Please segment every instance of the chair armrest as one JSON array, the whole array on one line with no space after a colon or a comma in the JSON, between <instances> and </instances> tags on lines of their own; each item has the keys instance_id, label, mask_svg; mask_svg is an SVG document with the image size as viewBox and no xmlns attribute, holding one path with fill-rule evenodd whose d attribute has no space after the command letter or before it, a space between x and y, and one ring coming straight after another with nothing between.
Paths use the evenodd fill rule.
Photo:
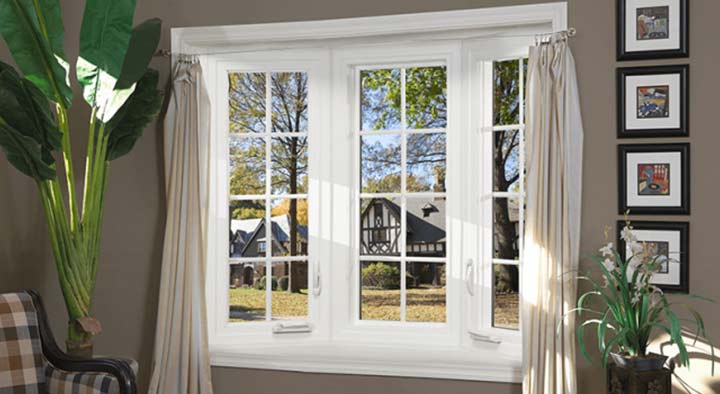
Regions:
<instances>
[{"instance_id":1,"label":"chair armrest","mask_svg":"<svg viewBox=\"0 0 720 394\"><path fill-rule=\"evenodd\" d=\"M37 292L27 289L27 293L32 297L34 305L37 310L39 330L41 339L44 356L52 366L59 370L75 373L105 373L111 375L117 379L120 394L136 394L137 392L134 372L125 360L109 358L79 359L72 357L60 350L56 343L52 334L42 302Z\"/></svg>"},{"instance_id":2,"label":"chair armrest","mask_svg":"<svg viewBox=\"0 0 720 394\"><path fill-rule=\"evenodd\" d=\"M113 378L117 381L118 389L119 394L136 394L136 388L134 372L126 361L120 359L106 358L82 359L76 359L63 354L58 357L51 357L46 353L48 361L53 369L54 374L46 373L47 377L51 379L69 380L90 386L100 388L101 383L96 381L98 377L109 376ZM52 382L48 381L49 388ZM106 383L106 387L110 385L110 383ZM97 386L93 386L94 381Z\"/></svg>"}]
</instances>

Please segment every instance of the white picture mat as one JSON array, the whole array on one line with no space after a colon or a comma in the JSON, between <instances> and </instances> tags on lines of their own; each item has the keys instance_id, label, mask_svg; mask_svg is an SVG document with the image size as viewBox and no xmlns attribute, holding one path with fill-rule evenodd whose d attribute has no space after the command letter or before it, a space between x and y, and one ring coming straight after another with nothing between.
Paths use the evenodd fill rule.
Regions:
<instances>
[{"instance_id":1,"label":"white picture mat","mask_svg":"<svg viewBox=\"0 0 720 394\"><path fill-rule=\"evenodd\" d=\"M655 206L668 207L680 207L682 204L682 189L683 185L682 172L682 156L680 152L658 152L654 153L627 153L626 160L627 165L626 170L626 190L627 206L632 207L651 207ZM670 163L670 186L669 195L665 196L642 196L638 194L638 164L660 164L663 163Z\"/></svg>"},{"instance_id":2,"label":"white picture mat","mask_svg":"<svg viewBox=\"0 0 720 394\"><path fill-rule=\"evenodd\" d=\"M674 73L672 74L642 75L631 75L625 77L625 84L626 88L625 95L625 125L627 130L640 129L660 129L681 128L681 123L680 108L681 90L680 73ZM637 93L638 87L659 86L665 86L669 86L668 104L669 108L669 117L665 118L638 118L637 113L638 100Z\"/></svg>"},{"instance_id":3,"label":"white picture mat","mask_svg":"<svg viewBox=\"0 0 720 394\"><path fill-rule=\"evenodd\" d=\"M669 250L668 273L655 273L651 279L651 284L666 285L681 285L681 266L680 268L681 255L684 251L681 250L680 235L680 231L676 230L633 230L633 233L637 238L639 242L667 242L669 245ZM633 255L627 244L626 247L625 256L628 258ZM631 276L634 271L631 267L628 267L628 275Z\"/></svg>"},{"instance_id":4,"label":"white picture mat","mask_svg":"<svg viewBox=\"0 0 720 394\"><path fill-rule=\"evenodd\" d=\"M680 48L680 0L626 0L625 17L625 44L626 52L648 51L659 50L671 50ZM669 32L667 39L642 40L637 40L637 8L669 6Z\"/></svg>"}]
</instances>

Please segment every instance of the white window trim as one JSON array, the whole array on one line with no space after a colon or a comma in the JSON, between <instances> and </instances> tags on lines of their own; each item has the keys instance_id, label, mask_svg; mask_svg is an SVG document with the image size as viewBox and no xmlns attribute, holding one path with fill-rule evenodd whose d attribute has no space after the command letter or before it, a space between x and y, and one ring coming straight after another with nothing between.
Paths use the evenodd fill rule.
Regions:
<instances>
[{"instance_id":1,"label":"white window trim","mask_svg":"<svg viewBox=\"0 0 720 394\"><path fill-rule=\"evenodd\" d=\"M400 376L410 376L506 382L521 382L521 357L519 335L490 327L462 286L455 286L456 291L464 293L455 313L448 307L448 323L453 313L469 316L477 328L472 331L503 343L475 341L462 330L449 333L441 328L438 335L457 339L437 346L410 347L396 341L377 341L371 346L358 341L352 330L340 330L329 321L315 328L312 334L294 334L273 339L272 344L247 345L247 338L256 338L261 331L244 335L219 335L215 317L220 311L216 302L217 269L209 268L207 292L209 321L209 338L212 365L299 371ZM514 34L531 35L567 29L567 2L456 11L320 21L172 29L172 52L202 54L210 91L217 90L210 70L232 57L229 53L276 50L315 50L313 58L329 56L328 49L339 43L352 43L364 39L382 42L383 37L393 36L396 41L414 37L447 39L452 36L458 39L482 36L497 36L487 40L478 40L477 47L486 49L487 60L516 57L509 53L492 53L498 40L532 42L532 38L497 38ZM482 236L476 225L452 222L447 231L457 231L456 244L447 247L462 256L478 255ZM330 182L318 182L320 204L332 204L334 210L350 204L352 200L349 191ZM469 273L469 287L477 297L489 291L482 262L472 261L473 271L466 271L463 263L458 274L462 277ZM309 252L310 258L317 261L321 272L330 272L329 261L337 257L317 244L318 253ZM484 120L473 117L454 127L471 131ZM481 133L463 133L471 136L464 155L470 157L470 146L480 146ZM331 302L320 302L314 313L327 313L331 311ZM323 151L331 148L331 141L319 140L312 149ZM478 59L463 53L462 64L466 67L473 67ZM334 180L331 168L319 168L322 179ZM226 180L211 180L216 190L226 191ZM465 208L480 215L478 201L470 201ZM320 238L338 230L323 226L318 234ZM466 100L467 105L460 110L474 113L473 108L477 103ZM329 104L331 100L347 100L347 97L332 96L319 99ZM318 211L316 220L325 224L331 219ZM428 338L430 332L420 325L415 332ZM225 225L213 226L211 221L210 228L217 228L215 235L226 231ZM225 261L227 254L220 253L210 261ZM349 245L352 229L342 229ZM227 212L227 207L214 206L217 212ZM224 160L213 160L213 167L223 164ZM330 193L335 199L328 201L322 200ZM222 144L215 135L220 133L214 133L216 147ZM352 145L351 132L344 137ZM347 195L346 201L338 202L343 193ZM262 334L272 337L270 330L263 330ZM320 297L329 297L324 289ZM331 127L329 122L319 127Z\"/></svg>"}]
</instances>

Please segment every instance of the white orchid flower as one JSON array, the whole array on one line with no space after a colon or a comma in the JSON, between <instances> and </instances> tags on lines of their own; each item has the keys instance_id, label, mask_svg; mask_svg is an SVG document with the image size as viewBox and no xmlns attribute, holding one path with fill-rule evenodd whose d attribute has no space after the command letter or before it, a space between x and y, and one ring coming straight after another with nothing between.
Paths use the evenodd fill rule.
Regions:
<instances>
[{"instance_id":1,"label":"white orchid flower","mask_svg":"<svg viewBox=\"0 0 720 394\"><path fill-rule=\"evenodd\" d=\"M606 258L603 262L604 267L609 271L611 271L615 270L616 266L614 259Z\"/></svg>"},{"instance_id":2,"label":"white orchid flower","mask_svg":"<svg viewBox=\"0 0 720 394\"><path fill-rule=\"evenodd\" d=\"M636 237L630 228L626 226L621 232L621 239L623 239L628 244L637 242L637 238Z\"/></svg>"},{"instance_id":3,"label":"white orchid flower","mask_svg":"<svg viewBox=\"0 0 720 394\"><path fill-rule=\"evenodd\" d=\"M614 256L613 247L613 243L611 242L605 246L599 249L599 250L604 257L612 257Z\"/></svg>"}]
</instances>

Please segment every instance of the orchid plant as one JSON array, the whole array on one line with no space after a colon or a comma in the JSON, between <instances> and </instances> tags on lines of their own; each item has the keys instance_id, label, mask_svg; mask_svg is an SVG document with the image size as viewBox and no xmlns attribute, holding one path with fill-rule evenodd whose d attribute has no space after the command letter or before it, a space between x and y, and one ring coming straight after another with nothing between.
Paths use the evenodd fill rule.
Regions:
<instances>
[{"instance_id":1,"label":"orchid plant","mask_svg":"<svg viewBox=\"0 0 720 394\"><path fill-rule=\"evenodd\" d=\"M597 342L602 358L602 366L605 367L610 353L615 351L628 358L642 358L648 355L648 346L653 334L658 330L669 335L670 343L676 345L679 351L679 365L684 366L689 365L689 356L682 329L691 329L695 336L694 340L700 338L707 339L714 359L714 350L707 334L702 316L693 307L686 303L671 302L661 289L651 283L652 276L661 269L662 264L678 263L671 258L650 255L645 244L637 240L630 222L626 220L626 225L621 232L621 238L625 243L629 252L624 260L611 241L601 248L598 254L590 256L602 273L602 280L598 281L591 276L590 272L578 278L590 283L591 289L578 298L577 308L572 311L580 316L587 314L594 315L577 326L577 337L581 352L586 359L592 361L587 351L584 334L587 326L596 326ZM601 308L588 307L591 298L599 299ZM679 317L676 309L682 309L688 313L689 319ZM712 302L712 300L694 295L688 297ZM607 241L609 232L606 227L605 236Z\"/></svg>"}]
</instances>

